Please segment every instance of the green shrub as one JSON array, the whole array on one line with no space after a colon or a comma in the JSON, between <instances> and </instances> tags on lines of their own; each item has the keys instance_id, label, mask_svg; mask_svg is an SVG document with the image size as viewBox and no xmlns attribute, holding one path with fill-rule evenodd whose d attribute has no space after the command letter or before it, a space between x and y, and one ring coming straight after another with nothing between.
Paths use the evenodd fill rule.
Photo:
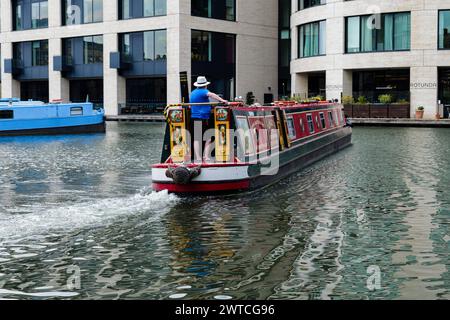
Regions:
<instances>
[{"instance_id":1,"label":"green shrub","mask_svg":"<svg viewBox=\"0 0 450 320\"><path fill-rule=\"evenodd\" d=\"M379 102L385 104L389 104L391 103L393 99L392 95L388 94L383 94L378 97Z\"/></svg>"},{"instance_id":2,"label":"green shrub","mask_svg":"<svg viewBox=\"0 0 450 320\"><path fill-rule=\"evenodd\" d=\"M419 106L417 109L417 111L424 111L424 107L423 106Z\"/></svg>"},{"instance_id":3,"label":"green shrub","mask_svg":"<svg viewBox=\"0 0 450 320\"><path fill-rule=\"evenodd\" d=\"M368 102L367 98L364 96L359 96L357 100L358 104L367 104Z\"/></svg>"},{"instance_id":4,"label":"green shrub","mask_svg":"<svg viewBox=\"0 0 450 320\"><path fill-rule=\"evenodd\" d=\"M407 104L410 102L406 99L400 99L395 103L402 104Z\"/></svg>"},{"instance_id":5,"label":"green shrub","mask_svg":"<svg viewBox=\"0 0 450 320\"><path fill-rule=\"evenodd\" d=\"M342 99L342 103L345 104L353 104L355 101L353 97L351 96L343 96Z\"/></svg>"}]
</instances>

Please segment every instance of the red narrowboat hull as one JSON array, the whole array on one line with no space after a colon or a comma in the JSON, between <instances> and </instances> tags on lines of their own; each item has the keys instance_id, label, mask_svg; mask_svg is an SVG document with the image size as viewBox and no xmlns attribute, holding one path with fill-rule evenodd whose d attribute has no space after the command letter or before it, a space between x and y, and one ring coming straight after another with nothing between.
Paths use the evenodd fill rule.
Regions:
<instances>
[{"instance_id":1,"label":"red narrowboat hull","mask_svg":"<svg viewBox=\"0 0 450 320\"><path fill-rule=\"evenodd\" d=\"M264 188L292 175L299 170L316 162L351 145L352 129L346 125L341 109L335 105L319 105L311 107L298 106L296 107L255 109L251 107L237 108L233 110L236 122L240 121L240 125L248 123L251 129L264 129L266 125L273 129L275 118L280 132L280 142L281 148L270 149L266 156L251 162L247 157L248 162L243 161L219 163L188 164L174 163L169 160L164 163L154 165L152 171L152 184L155 191L167 190L171 193L182 194L202 194L236 193ZM251 142L259 150L265 145L253 135ZM179 169L182 178L195 171L194 175L190 176L190 180L178 180L179 176L173 173ZM265 139L265 143L269 140L271 145L278 140ZM259 136L261 140L264 136Z\"/></svg>"}]
</instances>

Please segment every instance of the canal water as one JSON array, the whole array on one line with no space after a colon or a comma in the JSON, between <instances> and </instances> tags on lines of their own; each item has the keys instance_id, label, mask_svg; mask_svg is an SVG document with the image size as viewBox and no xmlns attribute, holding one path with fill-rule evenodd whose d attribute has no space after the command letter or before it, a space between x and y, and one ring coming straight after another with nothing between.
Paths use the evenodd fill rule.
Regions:
<instances>
[{"instance_id":1,"label":"canal water","mask_svg":"<svg viewBox=\"0 0 450 320\"><path fill-rule=\"evenodd\" d=\"M265 190L247 195L200 198L181 198L165 193L154 193L150 191L151 177L150 164L159 161L163 130L162 124L127 124L109 123L106 135L0 138L0 299L360 299L450 298L450 189L450 129L378 128L355 128L352 146Z\"/></svg>"}]
</instances>

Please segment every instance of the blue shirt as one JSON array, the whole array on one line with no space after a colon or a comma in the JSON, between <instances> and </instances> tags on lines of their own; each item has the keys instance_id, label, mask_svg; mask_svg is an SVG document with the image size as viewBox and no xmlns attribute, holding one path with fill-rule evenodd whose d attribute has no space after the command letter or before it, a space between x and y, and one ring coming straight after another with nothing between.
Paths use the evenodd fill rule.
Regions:
<instances>
[{"instance_id":1,"label":"blue shirt","mask_svg":"<svg viewBox=\"0 0 450 320\"><path fill-rule=\"evenodd\" d=\"M209 99L208 95L209 91L205 88L197 88L191 92L190 99L190 103L206 103L210 102ZM191 118L194 119L209 119L210 117L211 110L211 106L206 105L204 106L192 106L191 109Z\"/></svg>"}]
</instances>

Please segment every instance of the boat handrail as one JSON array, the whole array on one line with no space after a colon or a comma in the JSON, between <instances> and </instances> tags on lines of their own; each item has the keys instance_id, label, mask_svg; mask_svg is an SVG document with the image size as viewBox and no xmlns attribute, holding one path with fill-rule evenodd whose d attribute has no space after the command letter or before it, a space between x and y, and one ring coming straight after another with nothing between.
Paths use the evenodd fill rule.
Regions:
<instances>
[{"instance_id":1,"label":"boat handrail","mask_svg":"<svg viewBox=\"0 0 450 320\"><path fill-rule=\"evenodd\" d=\"M166 107L172 107L189 106L225 106L229 105L229 103L213 102L209 102L205 103L186 103L170 104Z\"/></svg>"}]
</instances>

